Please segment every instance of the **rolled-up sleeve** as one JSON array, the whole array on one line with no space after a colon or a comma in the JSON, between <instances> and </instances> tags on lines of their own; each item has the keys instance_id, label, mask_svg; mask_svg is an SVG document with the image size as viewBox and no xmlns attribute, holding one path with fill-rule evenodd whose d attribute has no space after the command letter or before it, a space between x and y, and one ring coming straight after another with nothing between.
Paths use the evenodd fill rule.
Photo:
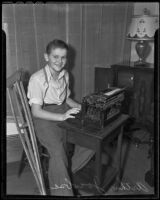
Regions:
<instances>
[{"instance_id":1,"label":"rolled-up sleeve","mask_svg":"<svg viewBox=\"0 0 160 200\"><path fill-rule=\"evenodd\" d=\"M66 79L67 89L67 98L70 96L71 92L69 86L69 73L67 71L66 75Z\"/></svg>"},{"instance_id":2,"label":"rolled-up sleeve","mask_svg":"<svg viewBox=\"0 0 160 200\"><path fill-rule=\"evenodd\" d=\"M32 105L32 103L36 104L43 105L43 90L40 82L35 78L31 78L28 85L28 89L27 96L29 100L29 104Z\"/></svg>"},{"instance_id":3,"label":"rolled-up sleeve","mask_svg":"<svg viewBox=\"0 0 160 200\"><path fill-rule=\"evenodd\" d=\"M67 98L70 96L71 92L69 88L69 84L67 84Z\"/></svg>"}]
</instances>

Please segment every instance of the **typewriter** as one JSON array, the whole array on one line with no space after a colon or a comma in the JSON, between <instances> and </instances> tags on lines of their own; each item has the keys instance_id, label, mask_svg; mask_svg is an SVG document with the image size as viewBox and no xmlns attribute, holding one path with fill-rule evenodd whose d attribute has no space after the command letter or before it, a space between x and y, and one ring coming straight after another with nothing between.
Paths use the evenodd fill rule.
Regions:
<instances>
[{"instance_id":1,"label":"typewriter","mask_svg":"<svg viewBox=\"0 0 160 200\"><path fill-rule=\"evenodd\" d=\"M91 130L98 130L104 128L108 123L112 121L121 114L122 108L122 104L124 100L125 94L124 96L125 88L121 88L111 87L104 90L100 91L96 93L93 93L82 98L82 108L80 113L76 114L74 119L67 119L68 122L74 124L76 127L83 128Z\"/></svg>"},{"instance_id":2,"label":"typewriter","mask_svg":"<svg viewBox=\"0 0 160 200\"><path fill-rule=\"evenodd\" d=\"M81 123L82 127L89 126L95 127L96 129L100 129L105 127L105 125L112 121L121 114L122 102L123 104L125 88L120 88L110 87L105 90L95 93L83 97L82 102L82 108L79 118L81 121Z\"/></svg>"}]
</instances>

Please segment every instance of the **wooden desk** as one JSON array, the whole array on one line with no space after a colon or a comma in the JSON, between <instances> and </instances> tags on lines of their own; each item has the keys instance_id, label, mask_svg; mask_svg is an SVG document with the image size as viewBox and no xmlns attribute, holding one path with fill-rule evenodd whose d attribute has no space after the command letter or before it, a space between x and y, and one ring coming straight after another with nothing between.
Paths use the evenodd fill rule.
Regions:
<instances>
[{"instance_id":1,"label":"wooden desk","mask_svg":"<svg viewBox=\"0 0 160 200\"><path fill-rule=\"evenodd\" d=\"M117 149L116 153L117 157L117 162L116 177L117 183L120 183L121 167L121 149L122 145L123 127L124 124L130 116L123 114L110 123L104 128L100 130L96 130L90 127L82 127L80 120L77 119L65 121L60 123L59 124L60 127L66 130L66 141L75 144L85 147L89 148L95 151L95 157L96 155L95 164L95 176L97 181L97 185L102 188L105 188L107 184L105 180L102 184L102 173L101 175L102 169L101 160L102 144L103 140L109 138L107 139L115 138L115 136L118 136Z\"/></svg>"}]
</instances>

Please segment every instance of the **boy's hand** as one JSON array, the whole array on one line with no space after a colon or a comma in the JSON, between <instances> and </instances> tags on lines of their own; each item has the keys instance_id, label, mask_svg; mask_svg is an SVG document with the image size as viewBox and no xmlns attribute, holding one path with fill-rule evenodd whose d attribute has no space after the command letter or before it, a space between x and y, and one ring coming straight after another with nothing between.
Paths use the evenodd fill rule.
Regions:
<instances>
[{"instance_id":1,"label":"boy's hand","mask_svg":"<svg viewBox=\"0 0 160 200\"><path fill-rule=\"evenodd\" d=\"M80 111L81 109L81 104L78 104L77 107Z\"/></svg>"},{"instance_id":2,"label":"boy's hand","mask_svg":"<svg viewBox=\"0 0 160 200\"><path fill-rule=\"evenodd\" d=\"M71 114L75 114L79 113L80 109L78 108L72 108L68 110L64 115L64 116L63 120L65 120L69 118L74 118L76 117Z\"/></svg>"}]
</instances>

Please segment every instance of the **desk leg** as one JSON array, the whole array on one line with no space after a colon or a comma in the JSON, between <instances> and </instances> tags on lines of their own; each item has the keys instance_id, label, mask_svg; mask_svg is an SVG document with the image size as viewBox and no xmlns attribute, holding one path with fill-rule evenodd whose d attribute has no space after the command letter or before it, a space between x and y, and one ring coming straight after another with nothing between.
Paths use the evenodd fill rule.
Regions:
<instances>
[{"instance_id":1,"label":"desk leg","mask_svg":"<svg viewBox=\"0 0 160 200\"><path fill-rule=\"evenodd\" d=\"M118 173L116 179L116 185L119 186L120 185L121 177L121 161L122 147L123 132L123 124L120 129L120 133L118 137L117 150L116 157L117 155L117 166L118 164L117 169Z\"/></svg>"},{"instance_id":2,"label":"desk leg","mask_svg":"<svg viewBox=\"0 0 160 200\"><path fill-rule=\"evenodd\" d=\"M101 150L102 152L101 145L101 141L97 141L96 148L96 153L95 157L96 155L95 166L95 180L98 186L100 187L102 183L101 177L102 173L102 169L101 154L102 153Z\"/></svg>"}]
</instances>

